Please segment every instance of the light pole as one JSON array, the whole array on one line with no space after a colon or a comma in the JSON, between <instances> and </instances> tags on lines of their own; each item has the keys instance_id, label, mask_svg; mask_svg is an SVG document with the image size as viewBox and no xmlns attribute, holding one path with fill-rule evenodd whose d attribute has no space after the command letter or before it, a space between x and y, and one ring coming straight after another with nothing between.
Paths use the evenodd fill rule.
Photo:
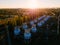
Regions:
<instances>
[{"instance_id":1,"label":"light pole","mask_svg":"<svg viewBox=\"0 0 60 45\"><path fill-rule=\"evenodd\" d=\"M6 30L8 39L8 45L11 45L11 41L8 29L8 26L6 26Z\"/></svg>"},{"instance_id":2,"label":"light pole","mask_svg":"<svg viewBox=\"0 0 60 45\"><path fill-rule=\"evenodd\" d=\"M48 23L46 28L48 29L46 30L47 32L46 31L47 35L46 37L48 41L48 37L49 29L48 31L49 27L48 28L49 24Z\"/></svg>"},{"instance_id":3,"label":"light pole","mask_svg":"<svg viewBox=\"0 0 60 45\"><path fill-rule=\"evenodd\" d=\"M58 22L57 29L57 36L59 33L59 24L60 18L59 20L60 15L56 18L58 19L57 24Z\"/></svg>"}]
</instances>

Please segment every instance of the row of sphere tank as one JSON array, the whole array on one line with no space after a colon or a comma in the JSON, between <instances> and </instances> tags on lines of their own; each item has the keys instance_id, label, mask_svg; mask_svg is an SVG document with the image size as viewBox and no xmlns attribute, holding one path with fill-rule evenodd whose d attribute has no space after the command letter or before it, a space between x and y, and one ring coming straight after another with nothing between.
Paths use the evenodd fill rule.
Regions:
<instances>
[{"instance_id":1,"label":"row of sphere tank","mask_svg":"<svg viewBox=\"0 0 60 45\"><path fill-rule=\"evenodd\" d=\"M31 32L34 33L36 33L38 31L37 28L38 27L40 27L46 23L51 17L52 16L48 16L44 15L42 16L37 19L35 19L29 22L29 24L25 23L24 22L22 26L21 26L24 31L23 36L24 34L24 39L27 40L31 39L32 35ZM18 26L17 25L14 29L14 36L17 37L15 36L20 35L21 31L20 27ZM36 28L36 26L37 26L37 27Z\"/></svg>"}]
</instances>

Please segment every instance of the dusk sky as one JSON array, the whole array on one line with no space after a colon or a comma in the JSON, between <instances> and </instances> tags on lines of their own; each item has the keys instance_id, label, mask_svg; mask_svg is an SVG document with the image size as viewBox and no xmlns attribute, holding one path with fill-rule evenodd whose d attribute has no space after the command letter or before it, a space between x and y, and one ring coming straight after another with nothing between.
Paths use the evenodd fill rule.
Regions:
<instances>
[{"instance_id":1,"label":"dusk sky","mask_svg":"<svg viewBox=\"0 0 60 45\"><path fill-rule=\"evenodd\" d=\"M49 8L56 7L60 7L60 0L0 0L0 8Z\"/></svg>"}]
</instances>

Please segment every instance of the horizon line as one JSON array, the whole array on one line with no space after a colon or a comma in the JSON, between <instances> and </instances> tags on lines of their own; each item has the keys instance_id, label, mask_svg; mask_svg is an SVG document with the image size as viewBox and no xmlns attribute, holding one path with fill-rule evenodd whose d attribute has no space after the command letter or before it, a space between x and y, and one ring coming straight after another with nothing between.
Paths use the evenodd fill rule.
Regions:
<instances>
[{"instance_id":1,"label":"horizon line","mask_svg":"<svg viewBox=\"0 0 60 45\"><path fill-rule=\"evenodd\" d=\"M1 9L32 9L30 8L10 8L6 7L8 8L0 8ZM46 7L44 8L33 8L36 9L44 9L49 8L47 9L54 8L60 8L60 7Z\"/></svg>"}]
</instances>

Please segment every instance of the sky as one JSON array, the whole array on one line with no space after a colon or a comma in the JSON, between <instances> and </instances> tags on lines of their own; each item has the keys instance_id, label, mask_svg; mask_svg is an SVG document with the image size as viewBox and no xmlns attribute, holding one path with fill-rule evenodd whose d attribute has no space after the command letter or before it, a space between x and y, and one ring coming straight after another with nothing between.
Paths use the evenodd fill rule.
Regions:
<instances>
[{"instance_id":1,"label":"sky","mask_svg":"<svg viewBox=\"0 0 60 45\"><path fill-rule=\"evenodd\" d=\"M60 0L0 0L0 8L51 8L56 7L60 8Z\"/></svg>"}]
</instances>

